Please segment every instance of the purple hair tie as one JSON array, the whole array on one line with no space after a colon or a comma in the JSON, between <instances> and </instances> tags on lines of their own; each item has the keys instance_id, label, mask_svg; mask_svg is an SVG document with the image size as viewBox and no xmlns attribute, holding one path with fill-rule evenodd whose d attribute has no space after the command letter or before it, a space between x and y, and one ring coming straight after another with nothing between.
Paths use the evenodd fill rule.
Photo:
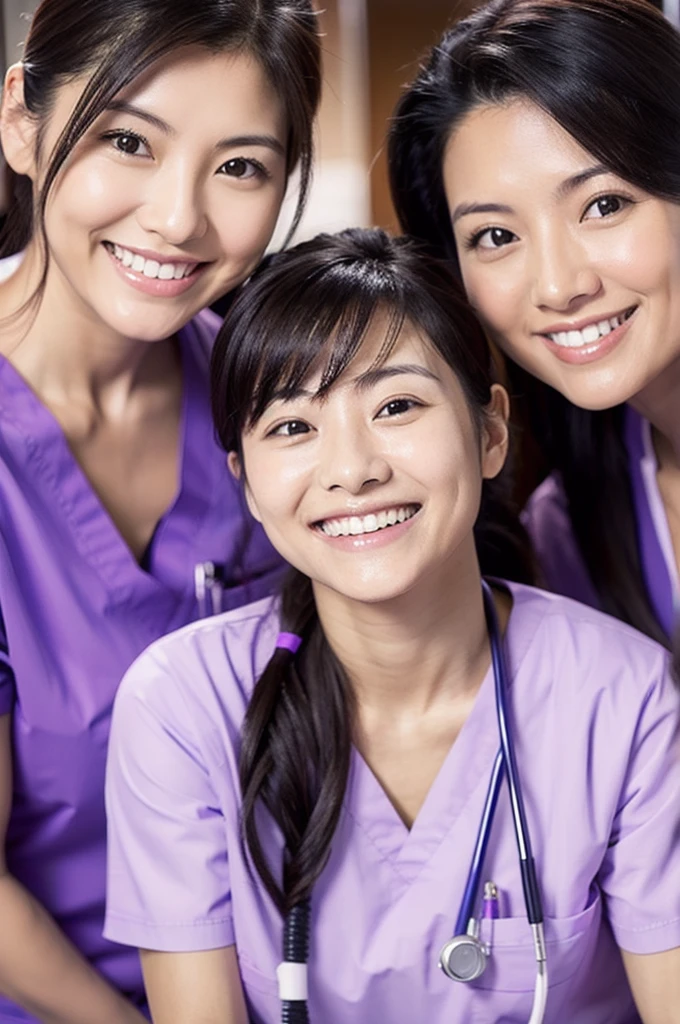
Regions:
<instances>
[{"instance_id":1,"label":"purple hair tie","mask_svg":"<svg viewBox=\"0 0 680 1024\"><path fill-rule=\"evenodd\" d=\"M296 634L288 632L280 632L277 638L276 645L276 649L285 649L294 654L298 651L302 643L302 638Z\"/></svg>"}]
</instances>

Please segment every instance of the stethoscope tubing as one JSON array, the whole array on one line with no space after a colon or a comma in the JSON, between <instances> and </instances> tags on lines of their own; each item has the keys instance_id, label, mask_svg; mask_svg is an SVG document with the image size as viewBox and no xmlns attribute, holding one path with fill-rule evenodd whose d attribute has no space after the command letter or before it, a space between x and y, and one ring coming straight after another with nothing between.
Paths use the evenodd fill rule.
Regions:
<instances>
[{"instance_id":1,"label":"stethoscope tubing","mask_svg":"<svg viewBox=\"0 0 680 1024\"><path fill-rule=\"evenodd\" d=\"M475 847L458 916L456 921L454 935L464 935L470 922L474 916L476 903L481 884L481 879L491 834L491 828L504 776L504 761L502 749L499 749L494 762Z\"/></svg>"},{"instance_id":2,"label":"stethoscope tubing","mask_svg":"<svg viewBox=\"0 0 680 1024\"><path fill-rule=\"evenodd\" d=\"M508 784L514 827L519 855L521 876L528 920L531 925L540 925L544 922L540 893L519 777L507 706L508 686L509 681L500 636L500 632L492 593L486 581L482 580L484 606L489 635L492 639L491 650L495 688L497 714L501 744L501 750Z\"/></svg>"}]
</instances>

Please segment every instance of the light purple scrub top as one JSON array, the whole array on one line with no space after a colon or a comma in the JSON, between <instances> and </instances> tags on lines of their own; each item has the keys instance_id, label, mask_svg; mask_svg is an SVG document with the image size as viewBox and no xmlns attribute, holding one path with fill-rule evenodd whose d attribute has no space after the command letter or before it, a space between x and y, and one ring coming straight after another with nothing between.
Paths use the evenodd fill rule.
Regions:
<instances>
[{"instance_id":1,"label":"light purple scrub top","mask_svg":"<svg viewBox=\"0 0 680 1024\"><path fill-rule=\"evenodd\" d=\"M680 584L667 516L657 482L658 465L653 446L650 424L629 406L626 410L624 438L628 456L639 548L643 574L652 606L661 625L670 638L673 634L677 614L680 609ZM544 583L547 588L598 608L601 604L573 532L565 493L558 475L551 475L537 489L531 497L523 514L523 521L529 532L540 563Z\"/></svg>"},{"instance_id":2,"label":"light purple scrub top","mask_svg":"<svg viewBox=\"0 0 680 1024\"><path fill-rule=\"evenodd\" d=\"M617 946L641 954L680 946L680 699L669 678L666 651L623 624L566 598L511 584L514 603L506 639L514 736L545 911L550 984L546 1024L632 1024L638 1022ZM275 1024L280 1018L275 971L281 957L282 922L258 879L250 877L239 838L238 748L241 725L254 683L271 656L279 624L275 603L264 601L177 632L154 645L129 671L116 699L108 766L109 864L106 934L118 941L153 950L196 951L235 944L253 1024ZM443 764L410 833L360 754L354 749L347 793L331 855L313 895L310 970L310 1013L313 1024L491 1024L527 1024L536 976L531 934L525 915L515 838L506 790L501 795L484 875L501 890L502 919L493 924L491 960L483 977L469 986L450 982L437 967L440 949L453 933L498 743L492 670L488 671L470 715ZM281 839L265 813L265 848L273 865L281 864Z\"/></svg>"},{"instance_id":3,"label":"light purple scrub top","mask_svg":"<svg viewBox=\"0 0 680 1024\"><path fill-rule=\"evenodd\" d=\"M226 609L270 593L279 558L247 513L215 439L208 396L208 357L220 320L206 311L179 333L184 383L181 485L172 507L159 523L143 569L135 560L72 455L60 426L6 359L0 359L0 712L13 714L14 794L6 847L10 871L48 908L64 931L96 967L119 988L141 999L143 988L137 953L102 938L105 894L105 852L104 770L111 711L118 683L133 660L155 639L197 618L193 567L209 559L229 567L222 605ZM0 1021L34 1020L0 996Z\"/></svg>"}]
</instances>

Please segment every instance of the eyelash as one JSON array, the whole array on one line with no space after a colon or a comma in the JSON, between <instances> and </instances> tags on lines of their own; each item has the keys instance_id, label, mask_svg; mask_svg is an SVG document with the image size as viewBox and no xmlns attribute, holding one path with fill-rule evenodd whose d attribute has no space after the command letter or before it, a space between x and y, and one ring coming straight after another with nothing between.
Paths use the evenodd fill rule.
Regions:
<instances>
[{"instance_id":1,"label":"eyelash","mask_svg":"<svg viewBox=\"0 0 680 1024\"><path fill-rule=\"evenodd\" d=\"M147 149L151 150L151 146L149 140L143 135L137 131L131 130L116 129L105 133L101 137L103 141L115 142L117 140L123 138L132 138L144 145ZM232 157L220 166L218 173L222 172L227 165L233 162L240 161L254 168L256 175L262 179L271 179L271 173L264 164L252 157ZM136 153L127 153L123 150L115 147L120 154L124 156L135 157L139 155ZM224 177L231 177L225 174ZM235 180L239 180L237 175Z\"/></svg>"},{"instance_id":2,"label":"eyelash","mask_svg":"<svg viewBox=\"0 0 680 1024\"><path fill-rule=\"evenodd\" d=\"M129 130L117 129L104 133L101 137L103 141L107 141L114 142L119 139L126 138L132 138L139 142L150 149L150 144L148 139L137 131ZM124 156L137 156L137 154L127 154L122 150L116 150Z\"/></svg>"},{"instance_id":3,"label":"eyelash","mask_svg":"<svg viewBox=\"0 0 680 1024\"><path fill-rule=\"evenodd\" d=\"M422 407L423 403L413 398L407 397L399 397L391 399L380 408L376 418L394 418L410 411L414 408ZM390 416L381 417L382 413L391 406L404 403L408 407Z\"/></svg>"},{"instance_id":4,"label":"eyelash","mask_svg":"<svg viewBox=\"0 0 680 1024\"><path fill-rule=\"evenodd\" d=\"M582 218L600 201L608 199L613 199L617 200L621 203L623 208L634 205L636 201L633 197L624 193L614 192L605 192L590 200L586 206L583 213ZM615 216L620 210L613 213L597 219L607 219L611 216Z\"/></svg>"}]
</instances>

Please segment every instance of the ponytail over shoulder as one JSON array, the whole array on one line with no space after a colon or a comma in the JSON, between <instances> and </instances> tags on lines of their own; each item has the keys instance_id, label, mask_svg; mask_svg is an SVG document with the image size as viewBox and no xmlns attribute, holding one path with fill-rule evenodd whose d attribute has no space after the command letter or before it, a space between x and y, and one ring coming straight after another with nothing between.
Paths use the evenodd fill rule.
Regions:
<instances>
[{"instance_id":1,"label":"ponytail over shoulder","mask_svg":"<svg viewBox=\"0 0 680 1024\"><path fill-rule=\"evenodd\" d=\"M310 579L292 569L282 593L282 629L301 635L304 643L296 654L277 648L256 685L243 726L240 759L240 778L243 802L242 833L253 864L266 889L283 916L310 897L314 885L327 862L345 794L350 763L353 710L353 696L347 678L326 639L318 620ZM258 825L257 805L260 801L281 831L285 842L282 882L277 881L278 869L267 862Z\"/></svg>"}]
</instances>

